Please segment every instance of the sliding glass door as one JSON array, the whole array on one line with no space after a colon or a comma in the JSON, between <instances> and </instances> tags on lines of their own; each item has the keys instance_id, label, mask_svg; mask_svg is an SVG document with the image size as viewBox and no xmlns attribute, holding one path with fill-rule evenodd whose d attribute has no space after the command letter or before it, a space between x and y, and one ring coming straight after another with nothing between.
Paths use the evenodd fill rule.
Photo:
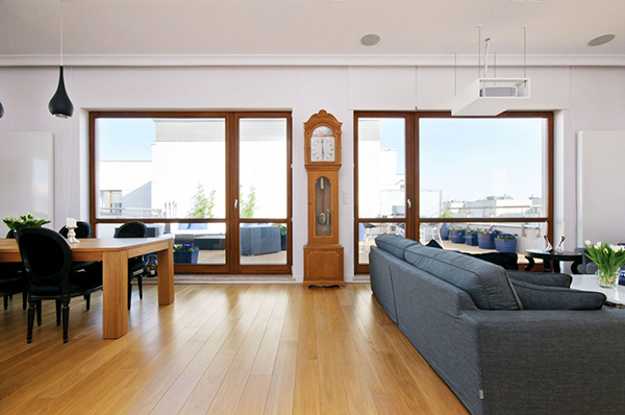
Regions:
<instances>
[{"instance_id":1,"label":"sliding glass door","mask_svg":"<svg viewBox=\"0 0 625 415\"><path fill-rule=\"evenodd\" d=\"M175 262L177 272L240 273L290 273L291 258L290 159L291 118L289 113L233 113L113 112L94 112L90 114L91 168L91 221L99 237L112 237L119 224L132 220L146 222L151 236L170 234L175 238Z\"/></svg>"},{"instance_id":2,"label":"sliding glass door","mask_svg":"<svg viewBox=\"0 0 625 415\"><path fill-rule=\"evenodd\" d=\"M514 249L522 258L525 250L544 247L544 236L553 241L553 114L546 112L509 112L496 117L453 117L447 112L356 112L354 116L355 136L355 237L354 252L356 273L368 273L368 252L376 236L383 233L395 233L427 243L434 239L445 248L471 252L489 252L495 250L494 235L500 234L515 241Z\"/></svg>"},{"instance_id":3,"label":"sliding glass door","mask_svg":"<svg viewBox=\"0 0 625 415\"><path fill-rule=\"evenodd\" d=\"M355 193L357 197L355 207L355 242L356 272L367 272L369 250L378 235L386 233L393 233L412 238L414 237L412 221L412 201L407 191L412 188L413 179L405 173L411 158L411 143L408 138L413 130L413 122L409 116L399 113L376 113L358 113L355 119L356 130L355 139L355 155L357 159L355 177Z\"/></svg>"}]
</instances>

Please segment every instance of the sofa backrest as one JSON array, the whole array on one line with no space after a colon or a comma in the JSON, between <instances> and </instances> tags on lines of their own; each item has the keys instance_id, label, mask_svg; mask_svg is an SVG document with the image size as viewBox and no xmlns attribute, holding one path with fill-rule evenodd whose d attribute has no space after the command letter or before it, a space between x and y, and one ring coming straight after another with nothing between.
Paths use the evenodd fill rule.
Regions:
<instances>
[{"instance_id":1,"label":"sofa backrest","mask_svg":"<svg viewBox=\"0 0 625 415\"><path fill-rule=\"evenodd\" d=\"M419 245L419 243L413 240L405 238L401 236L392 234L384 234L375 238L376 246L381 249L400 259L404 260L404 253L407 248L414 246Z\"/></svg>"},{"instance_id":2,"label":"sofa backrest","mask_svg":"<svg viewBox=\"0 0 625 415\"><path fill-rule=\"evenodd\" d=\"M504 268L460 253L416 245L405 248L404 259L413 266L468 293L477 307L486 310L518 310L523 308L511 284Z\"/></svg>"}]
</instances>

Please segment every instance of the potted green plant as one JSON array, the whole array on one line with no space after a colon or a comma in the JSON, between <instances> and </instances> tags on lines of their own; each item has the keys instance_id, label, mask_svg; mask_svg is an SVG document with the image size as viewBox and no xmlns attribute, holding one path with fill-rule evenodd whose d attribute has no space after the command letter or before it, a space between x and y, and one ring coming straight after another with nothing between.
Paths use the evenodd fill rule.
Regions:
<instances>
[{"instance_id":1,"label":"potted green plant","mask_svg":"<svg viewBox=\"0 0 625 415\"><path fill-rule=\"evenodd\" d=\"M39 228L46 224L50 223L50 221L46 219L34 217L31 213L27 213L18 217L7 217L3 219L3 221L10 231L9 233L14 233L18 232L23 229L30 228Z\"/></svg>"},{"instance_id":2,"label":"potted green plant","mask_svg":"<svg viewBox=\"0 0 625 415\"><path fill-rule=\"evenodd\" d=\"M597 267L597 275L600 286L606 288L613 288L617 283L620 270L625 264L625 247L616 245L611 245L604 242L598 242L593 245L590 241L585 241L585 251L586 255Z\"/></svg>"},{"instance_id":3,"label":"potted green plant","mask_svg":"<svg viewBox=\"0 0 625 415\"><path fill-rule=\"evenodd\" d=\"M454 243L465 243L465 230L464 228L454 227L450 227L449 235L449 239Z\"/></svg>"},{"instance_id":4,"label":"potted green plant","mask_svg":"<svg viewBox=\"0 0 625 415\"><path fill-rule=\"evenodd\" d=\"M471 229L467 229L465 233L465 244L467 245L474 246L478 246L478 235L477 231Z\"/></svg>"},{"instance_id":5,"label":"potted green plant","mask_svg":"<svg viewBox=\"0 0 625 415\"><path fill-rule=\"evenodd\" d=\"M286 251L287 247L287 226L283 224L281 225L280 226L280 234L281 246L281 250Z\"/></svg>"},{"instance_id":6,"label":"potted green plant","mask_svg":"<svg viewBox=\"0 0 625 415\"><path fill-rule=\"evenodd\" d=\"M517 239L516 235L503 233L499 233L495 238L495 246L496 250L500 252L511 253L516 253L517 249Z\"/></svg>"},{"instance_id":7,"label":"potted green plant","mask_svg":"<svg viewBox=\"0 0 625 415\"><path fill-rule=\"evenodd\" d=\"M182 244L174 244L173 251L174 263L189 264L196 264L198 260L199 252L199 248L195 247L191 244L184 243Z\"/></svg>"},{"instance_id":8,"label":"potted green plant","mask_svg":"<svg viewBox=\"0 0 625 415\"><path fill-rule=\"evenodd\" d=\"M478 244L479 248L484 249L495 249L495 238L498 232L490 228L483 228L478 231Z\"/></svg>"}]
</instances>

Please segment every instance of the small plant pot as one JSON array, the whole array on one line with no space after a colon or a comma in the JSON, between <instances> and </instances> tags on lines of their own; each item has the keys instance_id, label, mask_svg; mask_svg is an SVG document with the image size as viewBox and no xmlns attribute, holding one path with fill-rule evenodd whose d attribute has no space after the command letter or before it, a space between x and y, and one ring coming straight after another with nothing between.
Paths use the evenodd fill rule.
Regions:
<instances>
[{"instance_id":1,"label":"small plant pot","mask_svg":"<svg viewBox=\"0 0 625 415\"><path fill-rule=\"evenodd\" d=\"M451 230L449 234L449 239L454 243L458 243L460 244L465 243L465 230L463 229L461 230Z\"/></svg>"},{"instance_id":2,"label":"small plant pot","mask_svg":"<svg viewBox=\"0 0 625 415\"><path fill-rule=\"evenodd\" d=\"M497 251L507 253L517 253L517 238L512 239L502 238L497 237L495 240L495 247Z\"/></svg>"},{"instance_id":3,"label":"small plant pot","mask_svg":"<svg viewBox=\"0 0 625 415\"><path fill-rule=\"evenodd\" d=\"M474 246L478 246L478 234L474 232L470 232L465 234L465 244L467 245Z\"/></svg>"},{"instance_id":4,"label":"small plant pot","mask_svg":"<svg viewBox=\"0 0 625 415\"><path fill-rule=\"evenodd\" d=\"M449 240L450 233L449 226L449 225L445 223L441 225L440 230L440 235L442 240Z\"/></svg>"},{"instance_id":5,"label":"small plant pot","mask_svg":"<svg viewBox=\"0 0 625 415\"><path fill-rule=\"evenodd\" d=\"M488 232L490 233L479 233L478 236L478 244L479 248L484 249L495 249L495 235L496 234Z\"/></svg>"},{"instance_id":6,"label":"small plant pot","mask_svg":"<svg viewBox=\"0 0 625 415\"><path fill-rule=\"evenodd\" d=\"M190 250L184 250L178 251L173 253L174 263L183 264L197 264L199 255L199 247L194 247Z\"/></svg>"}]
</instances>

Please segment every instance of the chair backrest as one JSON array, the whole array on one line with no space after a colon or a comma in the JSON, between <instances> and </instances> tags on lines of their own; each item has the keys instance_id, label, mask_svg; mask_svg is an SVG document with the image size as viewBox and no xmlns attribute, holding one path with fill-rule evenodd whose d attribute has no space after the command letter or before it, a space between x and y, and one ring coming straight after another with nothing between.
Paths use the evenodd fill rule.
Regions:
<instances>
[{"instance_id":1,"label":"chair backrest","mask_svg":"<svg viewBox=\"0 0 625 415\"><path fill-rule=\"evenodd\" d=\"M72 263L72 253L68 242L58 233L52 230L44 228L21 229L17 234L17 239L27 279L29 289L36 291L38 287L58 287L62 293L67 292L69 285L69 279Z\"/></svg>"},{"instance_id":2,"label":"chair backrest","mask_svg":"<svg viewBox=\"0 0 625 415\"><path fill-rule=\"evenodd\" d=\"M89 238L91 237L91 227L89 223L82 221L78 221L77 226L75 231L76 235L76 238L80 239ZM66 226L64 226L58 231L63 237L67 238L68 230Z\"/></svg>"},{"instance_id":3,"label":"chair backrest","mask_svg":"<svg viewBox=\"0 0 625 415\"><path fill-rule=\"evenodd\" d=\"M117 238L143 238L147 236L147 228L145 224L141 222L137 221L132 221L123 224L118 228L116 229L114 237Z\"/></svg>"}]
</instances>

